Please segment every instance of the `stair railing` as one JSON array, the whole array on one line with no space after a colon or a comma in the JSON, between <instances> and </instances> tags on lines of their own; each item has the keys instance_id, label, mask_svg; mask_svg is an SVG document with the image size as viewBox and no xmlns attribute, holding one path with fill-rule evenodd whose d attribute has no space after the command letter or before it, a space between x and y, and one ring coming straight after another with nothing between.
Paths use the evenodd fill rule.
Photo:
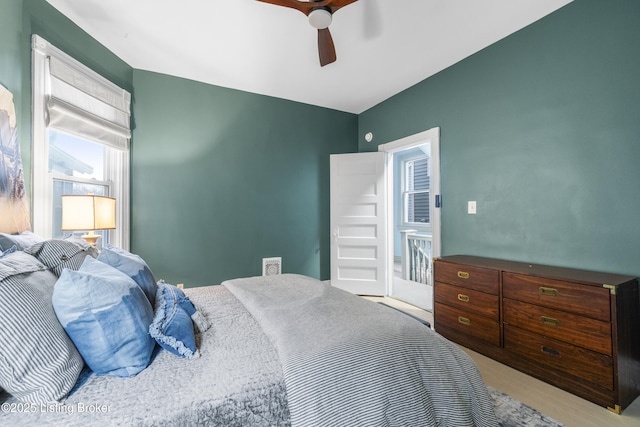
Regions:
<instances>
[{"instance_id":1,"label":"stair railing","mask_svg":"<svg viewBox=\"0 0 640 427\"><path fill-rule=\"evenodd\" d=\"M402 239L402 275L403 279L417 282L425 284L431 284L432 270L432 235L427 235L417 234L417 230L406 230L401 231Z\"/></svg>"}]
</instances>

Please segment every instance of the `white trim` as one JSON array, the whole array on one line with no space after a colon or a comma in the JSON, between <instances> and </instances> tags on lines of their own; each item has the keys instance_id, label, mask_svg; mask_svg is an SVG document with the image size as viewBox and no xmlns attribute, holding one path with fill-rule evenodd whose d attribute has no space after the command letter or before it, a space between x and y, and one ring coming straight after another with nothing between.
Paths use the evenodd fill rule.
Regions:
<instances>
[{"instance_id":1,"label":"white trim","mask_svg":"<svg viewBox=\"0 0 640 427\"><path fill-rule=\"evenodd\" d=\"M109 239L112 244L126 250L130 250L130 158L129 151L125 151L113 149L111 150L105 150L106 156L105 178L113 183L111 187L113 194L110 196L116 198L116 230L109 230ZM115 171L121 171L121 173L117 178L109 175Z\"/></svg>"},{"instance_id":2,"label":"white trim","mask_svg":"<svg viewBox=\"0 0 640 427\"><path fill-rule=\"evenodd\" d=\"M34 34L32 38L32 131L33 136L31 149L32 177L31 193L32 197L32 225L34 233L43 237L48 237L52 235L52 181L47 177L48 163L48 144L44 143L47 139L46 118L46 105L47 81L45 72L47 65L46 55L48 43L43 39ZM40 174L36 171L46 171Z\"/></svg>"},{"instance_id":3,"label":"white trim","mask_svg":"<svg viewBox=\"0 0 640 427\"><path fill-rule=\"evenodd\" d=\"M409 148L416 147L430 141L436 141L439 145L440 130L439 126L431 129L384 144L378 145L378 151L383 151L391 153L408 149Z\"/></svg>"}]
</instances>

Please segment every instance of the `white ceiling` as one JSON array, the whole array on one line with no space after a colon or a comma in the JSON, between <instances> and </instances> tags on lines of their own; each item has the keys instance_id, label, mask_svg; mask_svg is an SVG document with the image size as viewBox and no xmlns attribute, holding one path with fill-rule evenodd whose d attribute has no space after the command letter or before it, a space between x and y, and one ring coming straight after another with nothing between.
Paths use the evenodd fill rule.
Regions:
<instances>
[{"instance_id":1,"label":"white ceiling","mask_svg":"<svg viewBox=\"0 0 640 427\"><path fill-rule=\"evenodd\" d=\"M337 61L324 67L318 65L317 34L300 11L251 0L46 0L53 6L135 69L148 70L217 85L355 113L359 113L453 64L567 4L572 0L360 0L339 10L335 15L330 28L337 51Z\"/></svg>"}]
</instances>

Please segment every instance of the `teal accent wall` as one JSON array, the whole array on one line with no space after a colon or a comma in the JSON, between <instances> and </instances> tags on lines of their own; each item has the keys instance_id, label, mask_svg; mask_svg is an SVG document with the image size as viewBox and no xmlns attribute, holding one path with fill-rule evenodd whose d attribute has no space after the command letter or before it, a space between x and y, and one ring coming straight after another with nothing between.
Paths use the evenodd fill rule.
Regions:
<instances>
[{"instance_id":1,"label":"teal accent wall","mask_svg":"<svg viewBox=\"0 0 640 427\"><path fill-rule=\"evenodd\" d=\"M22 6L23 0L3 0L0 12L0 40L3 40L0 44L0 83L12 91L17 98L20 99L22 80L21 47L22 31Z\"/></svg>"},{"instance_id":2,"label":"teal accent wall","mask_svg":"<svg viewBox=\"0 0 640 427\"><path fill-rule=\"evenodd\" d=\"M640 158L640 4L637 0L576 0L563 8L359 115L359 151L374 151L381 144L438 126L441 130L442 254L467 254L628 274L640 275L640 169L637 164ZM468 200L477 200L477 215L467 215L466 210ZM374 144L364 142L364 134L370 131L374 134Z\"/></svg>"},{"instance_id":3,"label":"teal accent wall","mask_svg":"<svg viewBox=\"0 0 640 427\"><path fill-rule=\"evenodd\" d=\"M227 279L261 274L263 257L282 257L284 272L303 274L321 279L329 279L329 154L357 151L357 115L220 87L151 72L134 70L136 128L132 156L132 250L142 255L149 263L156 277L171 283L185 283L186 287L215 284Z\"/></svg>"}]
</instances>

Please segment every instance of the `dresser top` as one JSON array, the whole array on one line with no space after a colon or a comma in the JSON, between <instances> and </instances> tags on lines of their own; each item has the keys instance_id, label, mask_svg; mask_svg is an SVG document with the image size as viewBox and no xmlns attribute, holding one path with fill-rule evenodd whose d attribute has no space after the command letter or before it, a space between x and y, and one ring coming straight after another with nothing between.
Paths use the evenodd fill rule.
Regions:
<instances>
[{"instance_id":1,"label":"dresser top","mask_svg":"<svg viewBox=\"0 0 640 427\"><path fill-rule=\"evenodd\" d=\"M583 283L589 283L600 286L605 285L609 285L618 286L630 282L636 281L637 277L609 273L560 267L520 262L466 255L453 255L437 258L436 262L442 261L479 267L503 270L518 273L535 276L566 280Z\"/></svg>"}]
</instances>

